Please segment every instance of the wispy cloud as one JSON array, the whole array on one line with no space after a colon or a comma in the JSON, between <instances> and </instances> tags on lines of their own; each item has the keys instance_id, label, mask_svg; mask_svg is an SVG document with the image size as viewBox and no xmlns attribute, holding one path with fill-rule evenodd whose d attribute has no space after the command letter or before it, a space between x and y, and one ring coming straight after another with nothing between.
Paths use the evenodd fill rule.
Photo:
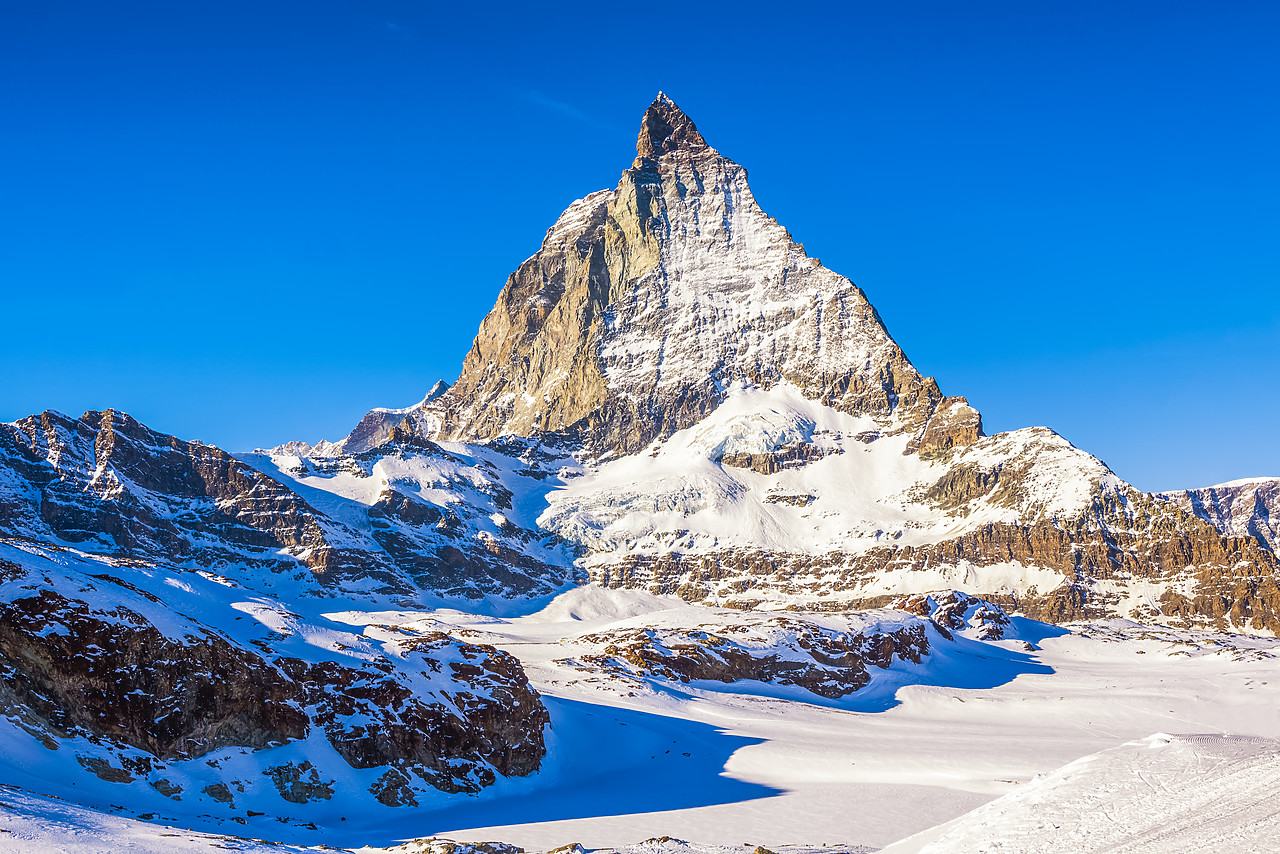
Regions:
<instances>
[{"instance_id":1,"label":"wispy cloud","mask_svg":"<svg viewBox=\"0 0 1280 854\"><path fill-rule=\"evenodd\" d=\"M568 117L594 127L609 130L618 130L615 127L596 118L571 104L552 98L539 91L519 89L514 91L517 96L534 105L563 114Z\"/></svg>"},{"instance_id":2,"label":"wispy cloud","mask_svg":"<svg viewBox=\"0 0 1280 854\"><path fill-rule=\"evenodd\" d=\"M386 29L389 33L403 41L407 42L413 40L413 33L406 27L396 22L387 20L383 22Z\"/></svg>"}]
</instances>

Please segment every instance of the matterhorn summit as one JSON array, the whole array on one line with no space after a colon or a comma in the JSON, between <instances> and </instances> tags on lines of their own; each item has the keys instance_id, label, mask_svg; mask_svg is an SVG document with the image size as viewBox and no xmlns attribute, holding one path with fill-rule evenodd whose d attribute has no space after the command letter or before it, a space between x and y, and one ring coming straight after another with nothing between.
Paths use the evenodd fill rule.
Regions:
<instances>
[{"instance_id":1,"label":"matterhorn summit","mask_svg":"<svg viewBox=\"0 0 1280 854\"><path fill-rule=\"evenodd\" d=\"M879 428L891 433L921 429L943 400L935 382L920 375L890 336L860 288L824 267L758 206L748 184L746 170L708 145L691 119L669 98L661 93L643 115L634 161L614 189L597 192L572 204L548 232L540 250L513 273L478 333L459 380L439 402L444 414L438 436L469 441L546 432L569 433L595 452L631 453L702 420L720 405L732 384L746 382L765 390L784 382L844 413L873 416ZM976 411L960 431L981 435Z\"/></svg>"}]
</instances>

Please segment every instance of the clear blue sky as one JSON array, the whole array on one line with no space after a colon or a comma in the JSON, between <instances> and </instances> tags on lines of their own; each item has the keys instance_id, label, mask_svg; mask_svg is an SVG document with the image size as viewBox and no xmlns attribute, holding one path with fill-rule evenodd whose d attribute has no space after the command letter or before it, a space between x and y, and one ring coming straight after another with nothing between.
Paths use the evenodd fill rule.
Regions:
<instances>
[{"instance_id":1,"label":"clear blue sky","mask_svg":"<svg viewBox=\"0 0 1280 854\"><path fill-rule=\"evenodd\" d=\"M982 409L990 432L1046 423L1145 490L1280 473L1280 5L1272 2L857 2L834 4L474 4L450 9L422 2L44 2L8 3L0 17L0 318L0 421L46 409L122 408L159 430L240 450L295 439L339 438L369 407L410 405L439 377L451 380L503 282L569 201L614 183L631 160L640 114L660 88L687 110L713 146L748 167L758 201L827 265L860 283L916 366Z\"/></svg>"}]
</instances>

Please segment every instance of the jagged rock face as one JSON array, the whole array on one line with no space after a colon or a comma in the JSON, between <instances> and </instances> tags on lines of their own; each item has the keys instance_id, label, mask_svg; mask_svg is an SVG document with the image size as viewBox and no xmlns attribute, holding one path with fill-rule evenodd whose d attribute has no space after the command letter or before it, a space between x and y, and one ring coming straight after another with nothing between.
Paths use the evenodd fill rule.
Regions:
<instances>
[{"instance_id":1,"label":"jagged rock face","mask_svg":"<svg viewBox=\"0 0 1280 854\"><path fill-rule=\"evenodd\" d=\"M1216 486L1157 494L1158 498L1169 500L1190 513L1210 523L1225 536L1255 538L1274 553L1280 552L1280 478L1260 478L1229 483Z\"/></svg>"},{"instance_id":2,"label":"jagged rock face","mask_svg":"<svg viewBox=\"0 0 1280 854\"><path fill-rule=\"evenodd\" d=\"M997 605L959 591L953 591L932 594L917 594L904 598L893 604L893 608L931 619L941 632L973 630L973 634L980 640L997 640L1003 638L1011 623L1007 614Z\"/></svg>"},{"instance_id":3,"label":"jagged rock face","mask_svg":"<svg viewBox=\"0 0 1280 854\"><path fill-rule=\"evenodd\" d=\"M920 375L894 342L860 289L814 260L753 199L745 170L707 145L690 119L663 95L645 113L635 161L614 190L599 192L573 204L549 231L540 251L513 273L480 330L457 383L437 403L441 436L472 441L508 434L569 432L595 452L631 453L702 419L722 401L724 387L742 379L767 387L784 380L843 412L871 414L895 430L922 428L942 397L935 382ZM953 430L953 443L970 434Z\"/></svg>"},{"instance_id":4,"label":"jagged rock face","mask_svg":"<svg viewBox=\"0 0 1280 854\"><path fill-rule=\"evenodd\" d=\"M282 799L298 804L334 795L334 766L385 771L369 795L380 802L414 803L414 784L451 792L476 792L502 775L525 775L537 770L545 753L546 710L515 658L488 646L466 643L435 630L368 625L359 636L324 618L295 613L222 577L164 569L135 561L113 561L69 552L0 543L16 560L0 558L0 694L10 720L51 752L70 745L81 767L110 782L129 783L142 776L166 797L181 793L168 779L204 775L203 793L215 803L233 805L246 788L245 760L218 772L228 755L261 754L260 766ZM308 760L279 762L275 756L297 756L293 744L306 745Z\"/></svg>"},{"instance_id":5,"label":"jagged rock face","mask_svg":"<svg viewBox=\"0 0 1280 854\"><path fill-rule=\"evenodd\" d=\"M452 683L447 696L454 708L450 710L438 696L422 696L387 663L355 668L328 662L311 663L296 659L280 659L280 666L303 690L306 705L336 751L351 767L360 769L390 766L413 772L436 788L451 792L474 791L495 781L492 771L474 767L479 759L503 776L523 776L536 771L545 752L542 731L549 718L537 694L531 689L522 668L512 656L488 646L464 643L436 631L400 642L398 649Z\"/></svg>"},{"instance_id":6,"label":"jagged rock face","mask_svg":"<svg viewBox=\"0 0 1280 854\"><path fill-rule=\"evenodd\" d=\"M63 734L78 729L111 737L160 758L196 757L225 746L259 747L305 736L308 721L296 707L298 687L253 653L237 648L216 634L199 630L179 641L170 640L139 614L121 606L106 614L45 588L0 604L0 665L10 695L50 725L51 731Z\"/></svg>"},{"instance_id":7,"label":"jagged rock face","mask_svg":"<svg viewBox=\"0 0 1280 854\"><path fill-rule=\"evenodd\" d=\"M306 459L286 453L276 454L285 470L259 454L237 458L213 446L180 440L151 430L122 412L88 412L78 420L51 411L0 427L0 533L41 542L71 543L87 550L202 567L228 567L232 573L257 572L396 597L408 603L424 591L467 598L547 592L565 584L565 570L538 545L544 535L489 521L512 497L493 461L482 465L449 454L416 436L391 431L379 450L352 457L335 452ZM366 500L329 501L327 514L302 499L295 476L322 485L341 478L360 483ZM401 470L406 455L435 460L427 470L434 488L463 490L465 501L444 500L441 508L420 497L423 486ZM516 469L528 467L517 459L490 455Z\"/></svg>"},{"instance_id":8,"label":"jagged rock face","mask_svg":"<svg viewBox=\"0 0 1280 854\"><path fill-rule=\"evenodd\" d=\"M985 436L980 413L969 405L965 397L945 397L929 418L924 429L908 446L904 453L916 453L925 458L939 457L954 448L971 445Z\"/></svg>"},{"instance_id":9,"label":"jagged rock face","mask_svg":"<svg viewBox=\"0 0 1280 854\"><path fill-rule=\"evenodd\" d=\"M154 433L122 412L88 412L78 420L50 411L0 428L0 463L5 473L0 533L81 544L90 549L103 549L140 555L214 560L220 552L263 566L280 562L275 553L282 549L313 550L326 548L325 535L312 510L296 494L214 447Z\"/></svg>"},{"instance_id":10,"label":"jagged rock face","mask_svg":"<svg viewBox=\"0 0 1280 854\"><path fill-rule=\"evenodd\" d=\"M362 454L380 446L392 439L392 435L404 423L406 416L419 412L447 392L450 386L442 380L434 385L419 404L405 409L392 409L378 408L368 412L347 437L339 443L320 443L327 446L320 448L320 456L336 456L340 454ZM302 448L302 455L307 455L314 449Z\"/></svg>"},{"instance_id":11,"label":"jagged rock face","mask_svg":"<svg viewBox=\"0 0 1280 854\"><path fill-rule=\"evenodd\" d=\"M919 546L882 546L856 553L795 554L741 548L696 554L634 555L595 567L592 578L605 586L636 588L729 607L754 608L764 604L785 603L836 611L896 605L902 596L888 591L953 583L1034 619L1055 623L1122 617L1189 627L1211 626L1280 634L1280 561L1251 538L1222 537L1205 523L1138 492L1128 515L1102 512L1067 523L1045 521L1027 525L994 523L953 539Z\"/></svg>"}]
</instances>

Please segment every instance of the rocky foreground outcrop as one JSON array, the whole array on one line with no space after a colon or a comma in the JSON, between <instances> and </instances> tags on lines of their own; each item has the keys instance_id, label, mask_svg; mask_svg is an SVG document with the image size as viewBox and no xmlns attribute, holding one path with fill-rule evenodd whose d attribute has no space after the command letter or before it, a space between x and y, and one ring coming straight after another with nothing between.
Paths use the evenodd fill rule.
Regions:
<instances>
[{"instance_id":1,"label":"rocky foreground outcrop","mask_svg":"<svg viewBox=\"0 0 1280 854\"><path fill-rule=\"evenodd\" d=\"M871 684L874 671L883 671L895 665L921 665L933 650L933 642L954 642L956 633L984 641L1003 638L1011 620L1000 606L954 591L909 597L894 603L894 609L924 620L883 612L861 615L831 616L715 611L697 625L673 625L657 616L655 624L584 634L571 641L594 650L557 662L570 668L605 673L619 680L654 680L686 684L697 681L727 683L749 681L780 686L794 686L828 700L841 699Z\"/></svg>"},{"instance_id":2,"label":"rocky foreground outcrop","mask_svg":"<svg viewBox=\"0 0 1280 854\"><path fill-rule=\"evenodd\" d=\"M10 558L0 559L0 690L10 722L50 752L49 763L74 761L106 782L129 783L142 778L165 797L205 800L214 811L263 810L277 798L299 805L331 798L337 777L362 771L364 793L345 792L344 799L366 796L388 806L413 804L421 791L474 792L504 776L526 775L539 769L547 712L516 659L491 647L463 642L437 631L368 626L361 632L314 615L307 617L221 577L152 566L133 561L106 561L63 550L33 550L0 543Z\"/></svg>"}]
</instances>

